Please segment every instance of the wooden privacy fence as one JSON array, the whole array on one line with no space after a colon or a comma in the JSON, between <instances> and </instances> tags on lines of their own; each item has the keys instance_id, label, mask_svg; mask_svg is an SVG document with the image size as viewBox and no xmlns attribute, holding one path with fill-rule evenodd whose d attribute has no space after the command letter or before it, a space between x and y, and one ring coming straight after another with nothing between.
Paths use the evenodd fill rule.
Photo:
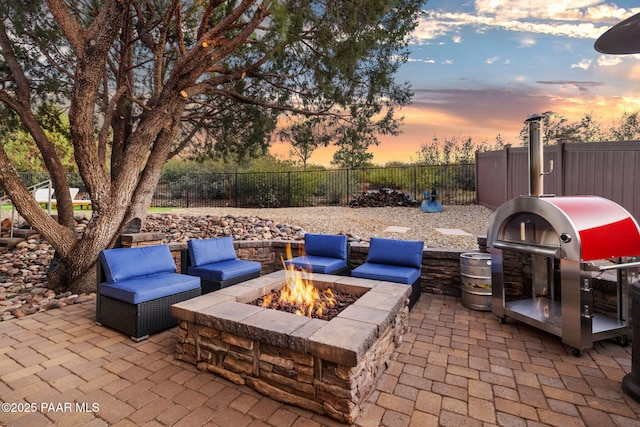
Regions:
<instances>
[{"instance_id":1,"label":"wooden privacy fence","mask_svg":"<svg viewBox=\"0 0 640 427\"><path fill-rule=\"evenodd\" d=\"M559 196L584 195L598 195L618 203L630 212L636 219L640 218L640 188L635 187L640 183L640 140L619 142L585 143L560 143L556 145L544 147L544 168L546 172L549 168L549 161L553 159L553 171L544 177L544 193ZM528 194L528 147L515 148L507 146L504 150L476 153L476 195L478 204L494 209L509 199Z\"/></svg>"}]
</instances>

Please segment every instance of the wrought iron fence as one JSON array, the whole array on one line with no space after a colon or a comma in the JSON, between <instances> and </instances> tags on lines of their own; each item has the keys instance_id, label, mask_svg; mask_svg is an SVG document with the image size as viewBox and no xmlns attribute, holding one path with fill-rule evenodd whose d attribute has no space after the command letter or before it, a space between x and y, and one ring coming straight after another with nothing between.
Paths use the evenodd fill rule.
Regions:
<instances>
[{"instance_id":1,"label":"wrought iron fence","mask_svg":"<svg viewBox=\"0 0 640 427\"><path fill-rule=\"evenodd\" d=\"M422 201L423 191L438 190L442 204L474 204L476 200L475 189L475 164L457 165L417 166L407 167L315 170L282 172L209 173L163 173L155 190L151 206L184 208L191 207L258 207L347 206L354 196L366 191L389 188L405 192L418 201ZM48 173L30 172L20 174L25 184L30 185L49 179ZM71 187L77 187L84 193L85 188L78 174L69 174L68 179Z\"/></svg>"},{"instance_id":2,"label":"wrought iron fence","mask_svg":"<svg viewBox=\"0 0 640 427\"><path fill-rule=\"evenodd\" d=\"M389 188L405 192L417 200L422 200L423 191L438 190L443 204L475 204L475 165L471 164L455 165L422 166L387 168L343 169L278 172L216 173L207 174L167 173L162 175L154 194L152 205L162 207L296 207L330 205L343 206L348 204L352 196L370 190Z\"/></svg>"}]
</instances>

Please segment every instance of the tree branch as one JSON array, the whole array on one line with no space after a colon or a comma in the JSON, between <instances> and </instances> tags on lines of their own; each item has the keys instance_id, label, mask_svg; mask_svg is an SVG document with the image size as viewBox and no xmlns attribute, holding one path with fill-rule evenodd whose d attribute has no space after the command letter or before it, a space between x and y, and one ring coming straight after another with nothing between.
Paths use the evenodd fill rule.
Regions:
<instances>
[{"instance_id":1,"label":"tree branch","mask_svg":"<svg viewBox=\"0 0 640 427\"><path fill-rule=\"evenodd\" d=\"M76 54L80 57L84 56L84 41L85 37L83 29L70 12L67 6L63 0L46 0L49 9L53 15L55 20L69 41Z\"/></svg>"},{"instance_id":2,"label":"tree branch","mask_svg":"<svg viewBox=\"0 0 640 427\"><path fill-rule=\"evenodd\" d=\"M24 73L24 71L15 54L12 47L12 43L6 32L6 28L3 22L0 20L0 48L11 73L12 78L15 84L16 99L21 103L29 103L30 97L30 87L29 82Z\"/></svg>"}]
</instances>

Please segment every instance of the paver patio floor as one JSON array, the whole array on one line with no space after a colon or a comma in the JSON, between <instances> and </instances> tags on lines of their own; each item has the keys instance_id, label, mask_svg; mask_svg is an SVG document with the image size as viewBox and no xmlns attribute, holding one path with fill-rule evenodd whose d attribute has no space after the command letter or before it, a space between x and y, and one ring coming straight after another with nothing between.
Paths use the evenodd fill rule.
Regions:
<instances>
[{"instance_id":1,"label":"paver patio floor","mask_svg":"<svg viewBox=\"0 0 640 427\"><path fill-rule=\"evenodd\" d=\"M410 314L410 330L384 374L379 378L375 391L364 405L356 426L539 426L640 426L640 405L620 390L621 379L631 368L631 347L621 347L611 341L599 342L579 358L573 356L558 338L512 320L502 326L492 313L468 310L455 298L424 294ZM0 417L0 424L18 426L69 425L155 426L159 425L196 426L325 426L342 425L326 417L275 401L244 386L236 385L213 374L199 372L194 366L174 360L175 328L155 335L137 344L119 333L95 324L95 303L87 302L0 323L0 399L4 405Z\"/></svg>"}]
</instances>

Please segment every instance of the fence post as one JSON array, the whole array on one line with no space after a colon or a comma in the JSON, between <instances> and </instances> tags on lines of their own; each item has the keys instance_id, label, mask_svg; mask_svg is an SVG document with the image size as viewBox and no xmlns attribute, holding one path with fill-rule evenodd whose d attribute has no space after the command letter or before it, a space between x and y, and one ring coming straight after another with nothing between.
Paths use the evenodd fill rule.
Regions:
<instances>
[{"instance_id":1,"label":"fence post","mask_svg":"<svg viewBox=\"0 0 640 427\"><path fill-rule=\"evenodd\" d=\"M475 171L474 182L474 204L478 205L478 178L479 168L478 164L479 160L479 150L476 150L474 156L475 156L474 173Z\"/></svg>"},{"instance_id":2,"label":"fence post","mask_svg":"<svg viewBox=\"0 0 640 427\"><path fill-rule=\"evenodd\" d=\"M510 199L511 185L509 178L509 175L510 145L505 145L504 150L504 158L505 156L504 165L504 175L503 179L506 184L505 187L505 191L503 199L503 203Z\"/></svg>"},{"instance_id":3,"label":"fence post","mask_svg":"<svg viewBox=\"0 0 640 427\"><path fill-rule=\"evenodd\" d=\"M190 179L189 174L188 172L185 176L185 181L186 193L185 197L186 203L186 208L189 208L190 188Z\"/></svg>"},{"instance_id":4,"label":"fence post","mask_svg":"<svg viewBox=\"0 0 640 427\"><path fill-rule=\"evenodd\" d=\"M291 207L291 171L287 172L287 207Z\"/></svg>"},{"instance_id":5,"label":"fence post","mask_svg":"<svg viewBox=\"0 0 640 427\"><path fill-rule=\"evenodd\" d=\"M346 203L347 205L349 201L350 187L350 175L348 167L346 170L346 189L345 193L346 199Z\"/></svg>"},{"instance_id":6,"label":"fence post","mask_svg":"<svg viewBox=\"0 0 640 427\"><path fill-rule=\"evenodd\" d=\"M564 166L566 150L566 143L561 141L558 153L558 159L557 164L555 167L559 172L559 178L561 190L559 196L563 196L566 194L565 191L566 185L565 187L566 181L565 168Z\"/></svg>"},{"instance_id":7,"label":"fence post","mask_svg":"<svg viewBox=\"0 0 640 427\"><path fill-rule=\"evenodd\" d=\"M234 207L238 207L238 172L235 172L234 177Z\"/></svg>"},{"instance_id":8,"label":"fence post","mask_svg":"<svg viewBox=\"0 0 640 427\"><path fill-rule=\"evenodd\" d=\"M417 178L417 166L414 166L413 169L413 181L414 195L414 199L417 200L418 200Z\"/></svg>"}]
</instances>

